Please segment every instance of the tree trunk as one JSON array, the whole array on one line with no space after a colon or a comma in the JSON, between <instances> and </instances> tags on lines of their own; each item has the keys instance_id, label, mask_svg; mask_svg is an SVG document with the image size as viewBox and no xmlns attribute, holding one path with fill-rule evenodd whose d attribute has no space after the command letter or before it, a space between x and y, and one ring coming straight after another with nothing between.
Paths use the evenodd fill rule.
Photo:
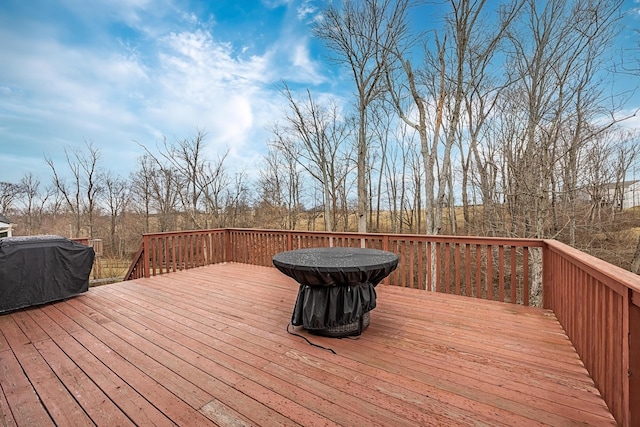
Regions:
<instances>
[{"instance_id":1,"label":"tree trunk","mask_svg":"<svg viewBox=\"0 0 640 427\"><path fill-rule=\"evenodd\" d=\"M367 149L366 138L365 134L366 130L365 122L366 118L366 113L363 108L360 111L360 124L358 134L358 145L357 168L357 204L358 232L363 233L367 233L367 199L366 166Z\"/></svg>"},{"instance_id":2,"label":"tree trunk","mask_svg":"<svg viewBox=\"0 0 640 427\"><path fill-rule=\"evenodd\" d=\"M631 271L636 274L640 274L640 236L639 236L635 251L631 262L630 271Z\"/></svg>"}]
</instances>

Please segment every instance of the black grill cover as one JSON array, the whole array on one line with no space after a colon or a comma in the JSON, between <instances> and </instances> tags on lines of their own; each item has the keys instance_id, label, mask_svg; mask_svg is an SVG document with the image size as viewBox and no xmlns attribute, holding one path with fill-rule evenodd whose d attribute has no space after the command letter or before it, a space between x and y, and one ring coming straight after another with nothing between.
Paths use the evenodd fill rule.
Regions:
<instances>
[{"instance_id":1,"label":"black grill cover","mask_svg":"<svg viewBox=\"0 0 640 427\"><path fill-rule=\"evenodd\" d=\"M30 306L63 299L77 295L88 290L89 278L95 255L92 248L59 236L30 236L28 237L12 237L0 238L0 312L4 312Z\"/></svg>"}]
</instances>

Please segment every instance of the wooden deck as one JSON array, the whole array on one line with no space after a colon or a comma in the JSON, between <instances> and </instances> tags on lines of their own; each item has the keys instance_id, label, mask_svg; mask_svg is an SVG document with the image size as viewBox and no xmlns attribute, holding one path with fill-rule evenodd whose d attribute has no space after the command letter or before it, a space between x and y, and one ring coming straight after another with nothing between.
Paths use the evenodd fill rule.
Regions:
<instances>
[{"instance_id":1,"label":"wooden deck","mask_svg":"<svg viewBox=\"0 0 640 427\"><path fill-rule=\"evenodd\" d=\"M311 335L295 328L312 342L334 350L336 354L311 345L286 331L297 290L295 282L272 268L237 264L220 264L155 277L97 287L77 298L0 316L0 425L199 425L216 424L224 426L253 425L275 426L288 425L402 426L457 425L616 425L611 415L553 313L529 307L378 285L378 307L371 313L371 325L359 339L331 339Z\"/></svg>"}]
</instances>

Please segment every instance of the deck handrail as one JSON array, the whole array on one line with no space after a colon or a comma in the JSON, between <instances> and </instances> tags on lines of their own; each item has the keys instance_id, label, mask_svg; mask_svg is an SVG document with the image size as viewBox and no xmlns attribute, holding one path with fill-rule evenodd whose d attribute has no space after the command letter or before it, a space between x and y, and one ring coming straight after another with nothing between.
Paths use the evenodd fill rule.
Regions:
<instances>
[{"instance_id":1,"label":"deck handrail","mask_svg":"<svg viewBox=\"0 0 640 427\"><path fill-rule=\"evenodd\" d=\"M308 247L342 246L375 248L392 251L401 257L398 267L383 283L519 304L541 303L543 307L554 312L574 346L619 425L626 426L640 425L640 277L554 240L459 236L432 236L399 234L240 229L200 230L145 234L140 248L126 278L147 277L220 262L236 262L272 267L272 257L278 252ZM540 286L542 295L531 295Z\"/></svg>"},{"instance_id":2,"label":"deck handrail","mask_svg":"<svg viewBox=\"0 0 640 427\"><path fill-rule=\"evenodd\" d=\"M483 298L493 300L531 305L531 287L540 287L542 279L541 260L542 240L528 239L449 236L433 236L401 234L299 231L228 228L230 229L198 230L144 234L140 255L132 264L130 272L144 272L143 277L148 277L218 262L238 262L272 267L272 256L282 251L308 247L338 246L365 247L389 250L398 254L400 258L399 267L383 282L395 285ZM537 264L541 273L536 278L530 274ZM534 262L532 254L539 250L539 262ZM126 280L141 277L128 274Z\"/></svg>"},{"instance_id":3,"label":"deck handrail","mask_svg":"<svg viewBox=\"0 0 640 427\"><path fill-rule=\"evenodd\" d=\"M545 239L544 256L544 307L552 310L560 322L617 421L622 426L640 426L640 276L618 267L557 241Z\"/></svg>"},{"instance_id":4,"label":"deck handrail","mask_svg":"<svg viewBox=\"0 0 640 427\"><path fill-rule=\"evenodd\" d=\"M132 280L136 278L148 277L227 261L225 240L228 233L227 229L215 229L211 230L194 230L143 234L141 246L135 256L124 280Z\"/></svg>"},{"instance_id":5,"label":"deck handrail","mask_svg":"<svg viewBox=\"0 0 640 427\"><path fill-rule=\"evenodd\" d=\"M140 247L134 256L132 262L125 275L123 280L132 280L140 278L145 277L144 272L144 243Z\"/></svg>"}]
</instances>

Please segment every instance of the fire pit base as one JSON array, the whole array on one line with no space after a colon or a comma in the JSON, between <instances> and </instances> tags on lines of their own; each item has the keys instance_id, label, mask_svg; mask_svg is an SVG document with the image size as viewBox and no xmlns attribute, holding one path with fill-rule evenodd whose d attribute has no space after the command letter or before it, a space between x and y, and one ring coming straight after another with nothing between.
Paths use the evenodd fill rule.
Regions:
<instances>
[{"instance_id":1,"label":"fire pit base","mask_svg":"<svg viewBox=\"0 0 640 427\"><path fill-rule=\"evenodd\" d=\"M309 329L309 332L313 334L318 335L336 338L360 335L370 324L370 312L366 312L357 320L348 324L335 327L320 329Z\"/></svg>"}]
</instances>

